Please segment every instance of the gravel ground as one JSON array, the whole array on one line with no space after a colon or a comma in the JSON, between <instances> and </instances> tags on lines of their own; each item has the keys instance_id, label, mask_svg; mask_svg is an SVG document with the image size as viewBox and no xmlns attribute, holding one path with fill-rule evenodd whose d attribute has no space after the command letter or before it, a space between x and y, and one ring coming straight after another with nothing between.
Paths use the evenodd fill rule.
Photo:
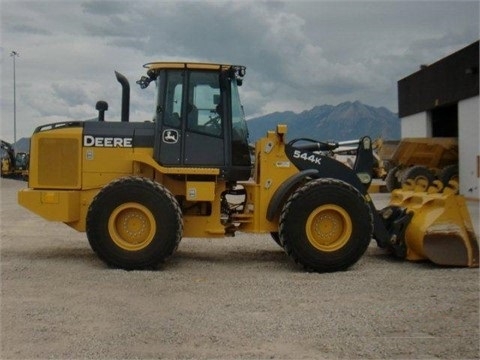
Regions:
<instances>
[{"instance_id":1,"label":"gravel ground","mask_svg":"<svg viewBox=\"0 0 480 360\"><path fill-rule=\"evenodd\" d=\"M17 205L16 192L26 183L1 178L1 359L339 359L479 359L479 269L442 268L426 263L411 263L392 260L373 243L360 261L348 271L329 274L306 273L293 264L269 236L241 234L227 239L184 239L173 257L158 271L127 271L108 269L91 251L84 233L78 233L64 225L45 221ZM374 197L379 208L386 204L389 195L379 194ZM478 202L468 202L472 216L478 222Z\"/></svg>"}]
</instances>

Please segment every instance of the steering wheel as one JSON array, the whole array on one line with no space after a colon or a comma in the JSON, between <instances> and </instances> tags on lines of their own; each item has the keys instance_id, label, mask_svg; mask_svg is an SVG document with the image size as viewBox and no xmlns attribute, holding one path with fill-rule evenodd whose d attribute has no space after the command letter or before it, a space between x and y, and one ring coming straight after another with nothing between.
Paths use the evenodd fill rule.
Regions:
<instances>
[{"instance_id":1,"label":"steering wheel","mask_svg":"<svg viewBox=\"0 0 480 360\"><path fill-rule=\"evenodd\" d=\"M219 135L220 134L222 129L221 122L221 117L218 115L210 118L204 125L205 128L213 129L212 133Z\"/></svg>"}]
</instances>

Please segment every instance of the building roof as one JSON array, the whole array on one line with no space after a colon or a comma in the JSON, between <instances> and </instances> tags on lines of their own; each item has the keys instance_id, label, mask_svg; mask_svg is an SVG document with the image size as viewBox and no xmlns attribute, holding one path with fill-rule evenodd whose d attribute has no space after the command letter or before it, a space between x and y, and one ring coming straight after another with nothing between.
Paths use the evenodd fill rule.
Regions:
<instances>
[{"instance_id":1,"label":"building roof","mask_svg":"<svg viewBox=\"0 0 480 360\"><path fill-rule=\"evenodd\" d=\"M479 95L479 40L468 46L428 66L422 66L420 70L398 81L398 94L399 116L402 117L429 110L439 107L456 103L461 100Z\"/></svg>"}]
</instances>

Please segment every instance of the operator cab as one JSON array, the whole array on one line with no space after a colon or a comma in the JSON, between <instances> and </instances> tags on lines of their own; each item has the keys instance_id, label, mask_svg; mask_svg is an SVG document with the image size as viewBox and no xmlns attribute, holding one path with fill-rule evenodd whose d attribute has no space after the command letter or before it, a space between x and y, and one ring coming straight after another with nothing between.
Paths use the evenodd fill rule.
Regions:
<instances>
[{"instance_id":1,"label":"operator cab","mask_svg":"<svg viewBox=\"0 0 480 360\"><path fill-rule=\"evenodd\" d=\"M252 167L248 142L248 131L238 91L239 86L245 73L245 67L228 65L179 63L151 63L144 65L148 70L148 78L144 77L138 82L142 87L146 87L150 81L155 81L157 88L155 114L155 134L154 159L164 166L219 168L222 179L234 181L249 179Z\"/></svg>"}]
</instances>

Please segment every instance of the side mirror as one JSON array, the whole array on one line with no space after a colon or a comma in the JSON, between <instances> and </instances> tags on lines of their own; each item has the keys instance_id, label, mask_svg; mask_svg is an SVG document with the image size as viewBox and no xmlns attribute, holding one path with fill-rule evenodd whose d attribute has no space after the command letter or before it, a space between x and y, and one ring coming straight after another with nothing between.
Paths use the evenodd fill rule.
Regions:
<instances>
[{"instance_id":1,"label":"side mirror","mask_svg":"<svg viewBox=\"0 0 480 360\"><path fill-rule=\"evenodd\" d=\"M137 81L136 82L139 86L140 84L141 89L146 89L152 80L151 78L144 76L143 76Z\"/></svg>"}]
</instances>

